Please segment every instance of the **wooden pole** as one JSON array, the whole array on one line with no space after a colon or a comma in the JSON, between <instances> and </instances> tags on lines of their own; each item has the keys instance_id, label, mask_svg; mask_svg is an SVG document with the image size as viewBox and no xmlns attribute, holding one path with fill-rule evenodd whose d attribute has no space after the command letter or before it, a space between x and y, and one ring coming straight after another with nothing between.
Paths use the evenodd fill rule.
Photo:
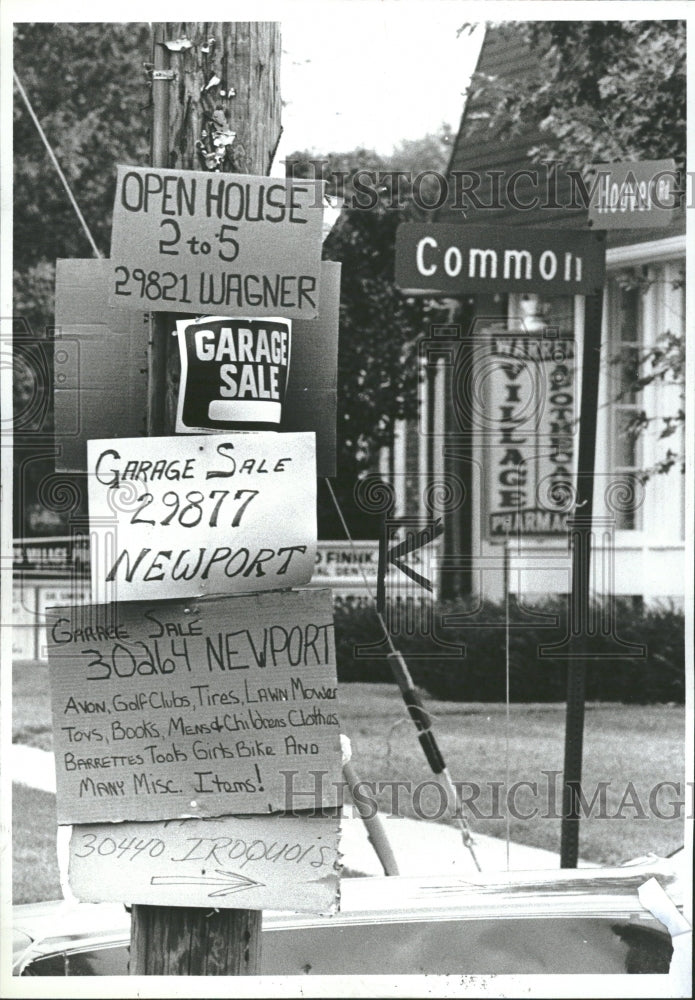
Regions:
<instances>
[{"instance_id":1,"label":"wooden pole","mask_svg":"<svg viewBox=\"0 0 695 1000\"><path fill-rule=\"evenodd\" d=\"M169 315L153 312L149 316L148 367L147 436L161 436L166 432L167 346L167 330L169 323ZM155 167L168 167L168 125L170 113L170 92L172 81L166 77L171 71L169 64L169 52L164 43L166 36L164 24L155 24L153 30L153 55L151 165Z\"/></svg>"},{"instance_id":2,"label":"wooden pole","mask_svg":"<svg viewBox=\"0 0 695 1000\"><path fill-rule=\"evenodd\" d=\"M251 975L258 974L260 963L260 933L262 912L257 910L225 909L221 910L187 907L138 906L133 906L131 934L130 971L131 975Z\"/></svg>"},{"instance_id":3,"label":"wooden pole","mask_svg":"<svg viewBox=\"0 0 695 1000\"><path fill-rule=\"evenodd\" d=\"M268 175L281 132L279 79L281 46L279 25L269 21L154 24L152 166L182 169L217 169L228 172ZM132 910L130 971L132 975L251 975L259 973L262 910L224 909L133 905ZM172 346L175 318L162 313L150 315L150 341L148 355L148 435L155 436L173 433L179 353ZM199 144L209 149L210 121L213 114L218 128L237 133L221 164L205 163ZM179 41L168 49L166 41Z\"/></svg>"}]
</instances>

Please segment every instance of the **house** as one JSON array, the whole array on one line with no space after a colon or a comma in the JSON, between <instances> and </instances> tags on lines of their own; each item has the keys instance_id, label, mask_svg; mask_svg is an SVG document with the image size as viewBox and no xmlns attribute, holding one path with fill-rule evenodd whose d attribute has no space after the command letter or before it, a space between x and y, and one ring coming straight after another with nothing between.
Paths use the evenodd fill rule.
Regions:
<instances>
[{"instance_id":1,"label":"house","mask_svg":"<svg viewBox=\"0 0 695 1000\"><path fill-rule=\"evenodd\" d=\"M506 588L531 605L544 595L571 592L567 516L572 514L572 484L576 468L585 296L548 285L549 293L510 291L502 281L500 291L448 292L449 321L426 333L421 344L422 376L418 419L398 424L392 448L382 453L380 469L396 490L396 517L443 518L445 528L439 557L440 591L444 597L471 594L500 600ZM625 595L637 600L682 602L684 585L685 483L678 460L668 473L643 479L641 471L656 466L668 451L682 452L681 426L670 438L659 438L665 419L683 406L680 386L657 380L636 393L631 387L641 357L666 331L682 335L685 322L685 219L683 210L672 213L668 227L609 229L606 240L595 456L593 593ZM449 202L436 219L461 228L484 223L518 246L531 235L516 228L541 227L552 244L588 227L588 210L577 196L577 164L534 164L528 153L542 133L533 126L511 141L487 130L490 94L483 85L469 96L448 167ZM487 78L513 80L527 69L531 56L523 42L492 29L487 32L476 69ZM517 277L531 261L515 250L504 256L505 277L515 268ZM629 424L643 411L658 418L636 438L628 433ZM431 241L423 245L424 271L446 262L439 249L430 257ZM498 266L493 250L477 249L479 271ZM570 253L559 259L546 257L546 267L574 268ZM460 269L461 253L450 247L448 275Z\"/></svg>"}]
</instances>

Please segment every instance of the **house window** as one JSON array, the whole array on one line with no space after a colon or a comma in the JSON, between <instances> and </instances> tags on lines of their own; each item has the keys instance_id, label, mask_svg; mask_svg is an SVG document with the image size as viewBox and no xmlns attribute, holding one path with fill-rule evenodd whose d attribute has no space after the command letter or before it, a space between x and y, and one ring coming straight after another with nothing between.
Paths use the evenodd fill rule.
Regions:
<instances>
[{"instance_id":1,"label":"house window","mask_svg":"<svg viewBox=\"0 0 695 1000\"><path fill-rule=\"evenodd\" d=\"M609 356L611 369L609 383L611 387L609 430L609 471L617 476L637 476L643 464L641 435L635 433L636 421L643 408L641 393L636 386L640 371L640 358L643 351L643 294L640 288L617 277L611 281L610 296ZM621 530L641 530L641 507L616 511L616 529Z\"/></svg>"},{"instance_id":2,"label":"house window","mask_svg":"<svg viewBox=\"0 0 695 1000\"><path fill-rule=\"evenodd\" d=\"M667 274L672 292L671 299L667 300L666 321L666 327L673 332L683 333L685 325L686 301L686 294L684 269L673 263L668 269ZM680 499L680 529L679 536L680 540L685 540L686 528L686 501L685 476L682 470L682 464L680 461L673 471L679 478L680 487L679 491ZM683 456L685 452L685 428L681 425L674 442L673 448ZM677 401L674 399L670 409L675 413L676 407L685 409L685 397L679 392Z\"/></svg>"}]
</instances>

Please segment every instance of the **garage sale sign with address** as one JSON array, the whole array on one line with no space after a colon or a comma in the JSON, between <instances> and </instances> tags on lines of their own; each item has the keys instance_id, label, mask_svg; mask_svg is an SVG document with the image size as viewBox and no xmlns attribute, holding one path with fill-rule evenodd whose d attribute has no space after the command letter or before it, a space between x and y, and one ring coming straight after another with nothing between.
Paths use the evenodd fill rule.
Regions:
<instances>
[{"instance_id":1,"label":"garage sale sign with address","mask_svg":"<svg viewBox=\"0 0 695 1000\"><path fill-rule=\"evenodd\" d=\"M149 820L313 809L340 804L341 768L332 600L329 590L284 591L280 602L275 594L159 603L123 602L116 609L93 606L52 608L47 620L56 763L58 821L68 823ZM316 784L314 772L323 768L323 780Z\"/></svg>"},{"instance_id":2,"label":"garage sale sign with address","mask_svg":"<svg viewBox=\"0 0 695 1000\"><path fill-rule=\"evenodd\" d=\"M91 583L94 602L146 600L218 594L234 594L283 589L310 582L316 555L316 496L314 433L239 432L220 435L95 440L88 443L90 525L93 539L91 550Z\"/></svg>"},{"instance_id":3,"label":"garage sale sign with address","mask_svg":"<svg viewBox=\"0 0 695 1000\"><path fill-rule=\"evenodd\" d=\"M98 436L86 433L90 532L91 603L51 608L47 615L59 823L75 825L69 880L80 897L179 905L232 906L235 893L244 893L242 906L332 910L337 907L338 809L342 787L332 597L329 590L292 590L310 582L316 559L316 439L320 424L322 467L333 466L340 268L321 264L324 182L120 165L117 177L110 260L104 262L102 302L120 316L158 312L176 315L182 373L175 436L108 438L113 421ZM230 844L223 874L199 863L193 840L214 835L216 851ZM154 324L154 335L165 333L168 322ZM150 362L152 379L165 375ZM70 322L84 325L80 308ZM106 368L117 370L105 349ZM143 337L129 338L140 351Z\"/></svg>"},{"instance_id":4,"label":"garage sale sign with address","mask_svg":"<svg viewBox=\"0 0 695 1000\"><path fill-rule=\"evenodd\" d=\"M332 913L338 909L339 817L325 814L314 816L228 816L221 819L193 819L152 822L83 825L74 827L70 843L69 872L71 890L83 901L115 901L165 906L197 906L211 908L285 909L298 911Z\"/></svg>"},{"instance_id":5,"label":"garage sale sign with address","mask_svg":"<svg viewBox=\"0 0 695 1000\"><path fill-rule=\"evenodd\" d=\"M298 181L200 171L142 168L119 165L113 217L109 305L138 310L210 314L214 312L250 316L282 315L288 318L312 318L317 316L321 267L323 181Z\"/></svg>"}]
</instances>

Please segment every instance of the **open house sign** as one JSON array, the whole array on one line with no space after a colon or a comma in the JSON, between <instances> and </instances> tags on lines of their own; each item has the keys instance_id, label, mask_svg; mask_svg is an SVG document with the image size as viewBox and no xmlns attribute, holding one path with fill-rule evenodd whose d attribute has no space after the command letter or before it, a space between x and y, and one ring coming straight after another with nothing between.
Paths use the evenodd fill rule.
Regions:
<instances>
[{"instance_id":1,"label":"open house sign","mask_svg":"<svg viewBox=\"0 0 695 1000\"><path fill-rule=\"evenodd\" d=\"M296 182L253 176L118 166L111 249L112 269L110 305L153 311L212 313L216 310L258 316L276 312L290 318L314 318L318 312L323 208L321 180Z\"/></svg>"}]
</instances>

